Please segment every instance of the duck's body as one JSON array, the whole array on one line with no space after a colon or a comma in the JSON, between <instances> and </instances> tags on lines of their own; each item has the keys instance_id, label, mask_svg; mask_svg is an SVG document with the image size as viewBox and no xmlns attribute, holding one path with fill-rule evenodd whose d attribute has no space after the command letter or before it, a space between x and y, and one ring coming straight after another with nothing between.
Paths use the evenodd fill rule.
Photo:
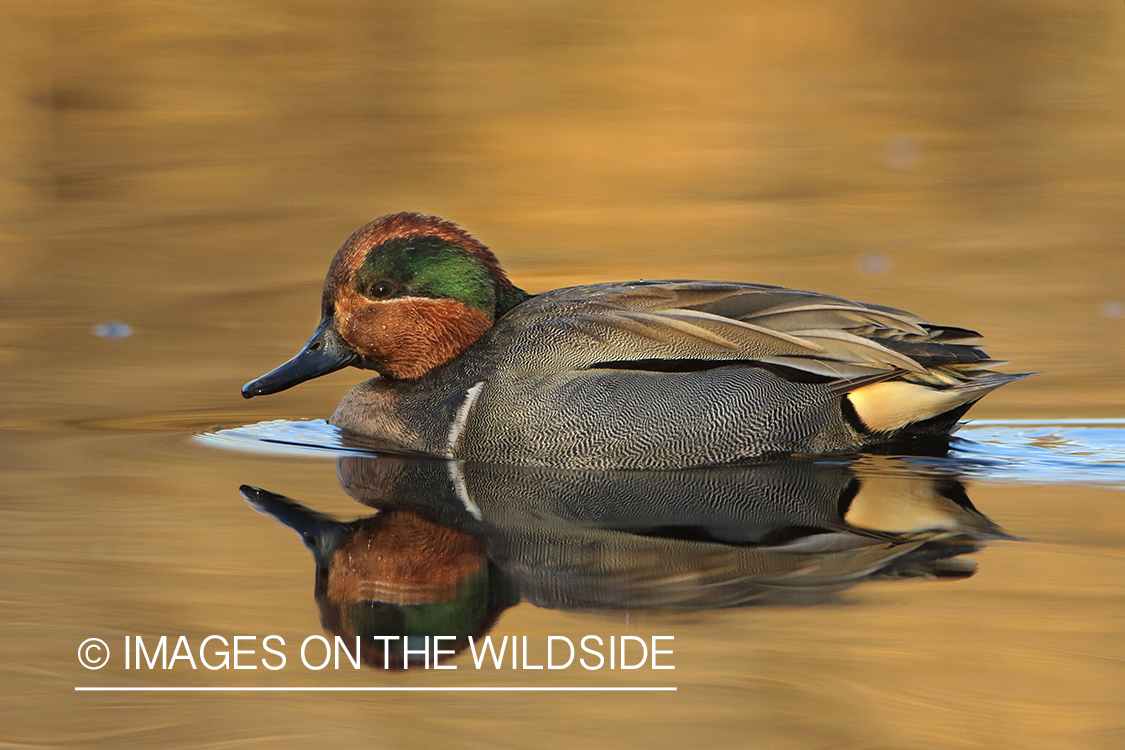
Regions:
<instances>
[{"instance_id":1,"label":"duck's body","mask_svg":"<svg viewBox=\"0 0 1125 750\"><path fill-rule=\"evenodd\" d=\"M357 232L339 252L326 280L322 326L298 357L243 389L247 397L281 389L348 364L376 369L384 375L357 386L344 399L330 421L349 433L398 448L455 459L580 468L669 468L724 463L776 453L823 453L856 449L910 436L947 434L967 408L989 391L1020 376L994 372L970 330L933 326L909 313L817 294L752 284L694 281L612 283L562 289L531 296L512 286L490 252L457 227L434 217L399 214L380 219Z\"/></svg>"}]
</instances>

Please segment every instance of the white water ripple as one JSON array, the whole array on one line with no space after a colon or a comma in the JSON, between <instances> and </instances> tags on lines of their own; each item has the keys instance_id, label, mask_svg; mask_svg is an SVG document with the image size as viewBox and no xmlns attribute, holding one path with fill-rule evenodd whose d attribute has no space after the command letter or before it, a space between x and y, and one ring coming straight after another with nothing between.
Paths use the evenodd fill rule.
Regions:
<instances>
[{"instance_id":1,"label":"white water ripple","mask_svg":"<svg viewBox=\"0 0 1125 750\"><path fill-rule=\"evenodd\" d=\"M1079 419L1028 420L983 420L965 424L955 436L948 458L925 458L922 463L933 468L955 471L975 478L1005 482L1095 484L1117 486L1125 490L1125 419ZM274 420L197 435L199 441L219 448L315 458L333 458L343 455L373 455L374 451L345 446L337 429L323 420L292 421Z\"/></svg>"},{"instance_id":2,"label":"white water ripple","mask_svg":"<svg viewBox=\"0 0 1125 750\"><path fill-rule=\"evenodd\" d=\"M1110 484L1125 488L1125 419L1058 419L1054 420L982 420L965 425L957 434L950 457L965 462L967 473L993 480L1050 483L1060 482Z\"/></svg>"}]
</instances>

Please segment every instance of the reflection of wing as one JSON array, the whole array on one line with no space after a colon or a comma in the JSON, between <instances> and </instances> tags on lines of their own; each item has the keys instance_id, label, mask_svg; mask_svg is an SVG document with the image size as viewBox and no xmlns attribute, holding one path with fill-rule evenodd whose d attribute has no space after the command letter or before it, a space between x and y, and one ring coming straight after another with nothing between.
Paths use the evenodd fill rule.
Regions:
<instances>
[{"instance_id":1,"label":"reflection of wing","mask_svg":"<svg viewBox=\"0 0 1125 750\"><path fill-rule=\"evenodd\" d=\"M783 461L670 471L585 471L397 458L346 456L337 463L341 485L356 501L385 510L413 511L428 519L464 530L483 540L486 556L530 603L559 609L702 608L739 606L756 601L814 601L859 582L882 577L962 577L973 574L974 562L964 557L990 539L1011 538L973 507L951 466L936 459L922 470L896 459L865 458L861 462ZM424 554L443 556L431 547Z\"/></svg>"},{"instance_id":2,"label":"reflection of wing","mask_svg":"<svg viewBox=\"0 0 1125 750\"><path fill-rule=\"evenodd\" d=\"M953 386L981 375L993 362L973 343L980 335L968 330L930 325L912 314L890 308L856 303L834 297L767 286L720 282L662 281L610 284L564 289L544 293L522 304L513 326L520 356L529 368L544 363L537 353L575 369L621 369L663 371L699 370L746 361L782 370L788 379L816 379L869 383L895 375L932 385Z\"/></svg>"},{"instance_id":3,"label":"reflection of wing","mask_svg":"<svg viewBox=\"0 0 1125 750\"><path fill-rule=\"evenodd\" d=\"M641 607L683 608L739 606L753 601L815 600L862 581L883 576L964 576L973 573L973 563L960 556L976 550L980 541L1004 536L1001 531L973 509L957 480L941 474L882 473L879 462L865 469L871 477L860 479L849 466L811 461L789 461L666 472L583 472L467 464L454 468L463 476L455 491L469 494L479 507L491 557L515 579L527 601L555 608ZM868 525L860 527L848 522L853 510Z\"/></svg>"}]
</instances>

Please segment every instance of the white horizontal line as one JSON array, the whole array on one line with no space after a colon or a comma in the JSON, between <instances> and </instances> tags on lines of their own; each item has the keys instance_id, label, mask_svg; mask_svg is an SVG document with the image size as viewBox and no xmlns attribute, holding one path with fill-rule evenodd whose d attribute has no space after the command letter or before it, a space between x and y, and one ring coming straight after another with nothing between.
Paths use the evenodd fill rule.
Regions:
<instances>
[{"instance_id":1,"label":"white horizontal line","mask_svg":"<svg viewBox=\"0 0 1125 750\"><path fill-rule=\"evenodd\" d=\"M311 692L318 691L341 692L434 692L442 691L451 692L601 692L626 691L641 692L664 691L677 691L677 687L672 686L650 687L582 687L490 686L440 687L333 687L313 686L241 687L133 686L91 687L75 686L75 692Z\"/></svg>"}]
</instances>

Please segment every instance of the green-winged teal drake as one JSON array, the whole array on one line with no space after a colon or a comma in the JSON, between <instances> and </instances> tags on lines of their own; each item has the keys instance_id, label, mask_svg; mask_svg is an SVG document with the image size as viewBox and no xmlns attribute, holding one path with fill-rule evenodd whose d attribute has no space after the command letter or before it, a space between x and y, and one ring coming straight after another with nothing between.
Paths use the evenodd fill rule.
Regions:
<instances>
[{"instance_id":1,"label":"green-winged teal drake","mask_svg":"<svg viewBox=\"0 0 1125 750\"><path fill-rule=\"evenodd\" d=\"M973 331L931 324L911 313L815 293L755 284L685 280L620 282L565 288L531 295L513 285L490 250L458 226L434 216L400 213L379 218L355 232L335 255L325 281L320 325L301 353L243 388L245 398L272 393L350 365L380 373L347 393L330 421L344 431L380 444L441 457L502 463L581 468L667 468L718 464L771 454L841 452L915 436L946 435L970 406L994 388L1023 376L994 372Z\"/></svg>"}]
</instances>

